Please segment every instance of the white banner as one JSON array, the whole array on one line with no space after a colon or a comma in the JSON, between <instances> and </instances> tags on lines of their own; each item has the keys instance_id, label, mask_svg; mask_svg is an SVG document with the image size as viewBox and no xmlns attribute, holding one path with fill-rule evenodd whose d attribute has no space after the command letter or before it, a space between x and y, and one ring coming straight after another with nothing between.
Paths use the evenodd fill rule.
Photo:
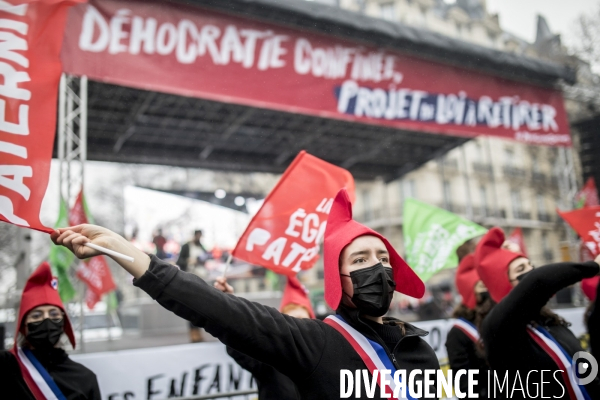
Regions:
<instances>
[{"instance_id":1,"label":"white banner","mask_svg":"<svg viewBox=\"0 0 600 400\"><path fill-rule=\"evenodd\" d=\"M217 342L149 348L112 352L73 355L71 358L89 368L97 375L103 399L110 400L151 400L232 392L251 389L257 387L251 378L251 374L240 367L227 355L224 344ZM424 339L431 345L442 364L447 362L447 354L445 345L447 333L453 327L453 319L415 322L415 326L430 332ZM583 308L554 310L572 324L571 329L577 337L587 332L583 323Z\"/></svg>"},{"instance_id":2,"label":"white banner","mask_svg":"<svg viewBox=\"0 0 600 400\"><path fill-rule=\"evenodd\" d=\"M72 355L71 359L86 366L97 375L103 400L160 400L175 397L198 396L210 394L227 393L256 388L250 373L244 370L232 359L227 355L224 344L217 342L148 348L122 351ZM238 399L249 399L257 397L254 395Z\"/></svg>"}]
</instances>

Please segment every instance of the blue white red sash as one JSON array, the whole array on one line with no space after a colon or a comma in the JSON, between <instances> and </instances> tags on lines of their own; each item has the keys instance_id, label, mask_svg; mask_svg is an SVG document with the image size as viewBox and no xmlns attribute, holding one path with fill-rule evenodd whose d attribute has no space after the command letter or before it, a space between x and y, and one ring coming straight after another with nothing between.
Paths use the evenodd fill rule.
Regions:
<instances>
[{"instance_id":1,"label":"blue white red sash","mask_svg":"<svg viewBox=\"0 0 600 400\"><path fill-rule=\"evenodd\" d=\"M396 371L396 368L381 345L367 338L351 326L339 315L325 317L324 322L340 332L359 355L367 368L373 377L375 370L383 371L384 370L391 370L391 376L389 380L389 385L385 385L384 389L385 393L390 394L392 399L402 399L415 400L409 393L408 385L406 385L406 398L402 397L402 390L398 390L398 397L393 396L395 385L393 378ZM378 374L377 384L380 386L380 380Z\"/></svg>"},{"instance_id":2,"label":"blue white red sash","mask_svg":"<svg viewBox=\"0 0 600 400\"><path fill-rule=\"evenodd\" d=\"M475 343L479 343L480 336L476 326L469 321L463 318L459 318L454 321L454 326L459 329L464 333Z\"/></svg>"},{"instance_id":3,"label":"blue white red sash","mask_svg":"<svg viewBox=\"0 0 600 400\"><path fill-rule=\"evenodd\" d=\"M541 327L535 327L528 325L527 329L529 334L533 339L554 361L562 372L561 374L571 400L591 400L584 386L577 383L575 367L572 363L571 358L557 341L553 338L551 334Z\"/></svg>"},{"instance_id":4,"label":"blue white red sash","mask_svg":"<svg viewBox=\"0 0 600 400\"><path fill-rule=\"evenodd\" d=\"M12 351L16 358L21 370L23 378L36 400L66 400L66 398L62 393L52 378L46 370L36 358L30 350L18 347Z\"/></svg>"}]
</instances>

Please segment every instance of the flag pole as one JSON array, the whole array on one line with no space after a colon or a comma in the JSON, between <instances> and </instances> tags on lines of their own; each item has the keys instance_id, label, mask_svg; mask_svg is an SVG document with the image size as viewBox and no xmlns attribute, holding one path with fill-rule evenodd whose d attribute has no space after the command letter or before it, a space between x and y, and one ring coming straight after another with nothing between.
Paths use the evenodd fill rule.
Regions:
<instances>
[{"instance_id":1,"label":"flag pole","mask_svg":"<svg viewBox=\"0 0 600 400\"><path fill-rule=\"evenodd\" d=\"M225 278L229 267L232 261L232 254L230 253L227 259L224 270L222 276L224 278Z\"/></svg>"},{"instance_id":2,"label":"flag pole","mask_svg":"<svg viewBox=\"0 0 600 400\"><path fill-rule=\"evenodd\" d=\"M84 244L84 246L97 250L111 256L125 260L130 262L134 262L134 258L123 254L92 243L88 243L90 242Z\"/></svg>"}]
</instances>

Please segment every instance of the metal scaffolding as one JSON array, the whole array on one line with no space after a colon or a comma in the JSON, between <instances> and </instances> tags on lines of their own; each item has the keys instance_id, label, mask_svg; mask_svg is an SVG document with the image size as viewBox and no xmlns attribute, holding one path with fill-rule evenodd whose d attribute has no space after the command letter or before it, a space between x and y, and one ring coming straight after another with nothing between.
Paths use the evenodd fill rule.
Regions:
<instances>
[{"instance_id":1,"label":"metal scaffolding","mask_svg":"<svg viewBox=\"0 0 600 400\"><path fill-rule=\"evenodd\" d=\"M58 158L60 162L59 184L60 190L60 198L70 207L84 183L84 169L87 156L87 118L88 80L85 75L80 78L63 74L60 81L59 92L58 137Z\"/></svg>"},{"instance_id":2,"label":"metal scaffolding","mask_svg":"<svg viewBox=\"0 0 600 400\"><path fill-rule=\"evenodd\" d=\"M80 78L62 74L59 87L58 128L58 158L60 163L59 180L59 192L60 200L70 208L73 204L79 191L83 189L85 164L87 157L87 116L88 80L85 75ZM76 328L80 335L79 344L79 351L84 352L85 346L83 338L84 324L84 312L85 284L80 281L79 300L80 308L78 325Z\"/></svg>"}]
</instances>

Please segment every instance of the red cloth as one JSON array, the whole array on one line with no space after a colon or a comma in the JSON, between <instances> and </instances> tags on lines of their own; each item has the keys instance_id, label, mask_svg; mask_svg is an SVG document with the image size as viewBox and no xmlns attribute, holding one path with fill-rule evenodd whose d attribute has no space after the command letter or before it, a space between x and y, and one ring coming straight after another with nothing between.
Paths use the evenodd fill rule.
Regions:
<instances>
[{"instance_id":1,"label":"red cloth","mask_svg":"<svg viewBox=\"0 0 600 400\"><path fill-rule=\"evenodd\" d=\"M287 283L285 289L283 293L282 300L280 306L280 311L283 311L284 307L290 304L293 304L301 306L307 309L311 318L316 318L309 298L307 289L302 285L296 276L287 276Z\"/></svg>"},{"instance_id":2,"label":"red cloth","mask_svg":"<svg viewBox=\"0 0 600 400\"><path fill-rule=\"evenodd\" d=\"M494 301L498 303L509 293L512 288L508 274L508 268L510 263L514 260L520 257L526 257L522 254L509 251L501 248L505 240L504 232L499 227L493 227L481 240L477 246L475 254L475 262L479 276L488 289L491 297Z\"/></svg>"},{"instance_id":3,"label":"red cloth","mask_svg":"<svg viewBox=\"0 0 600 400\"><path fill-rule=\"evenodd\" d=\"M595 301L597 288L600 278L600 276L594 276L594 277L583 279L581 282L581 288L583 292L590 301Z\"/></svg>"},{"instance_id":4,"label":"red cloth","mask_svg":"<svg viewBox=\"0 0 600 400\"><path fill-rule=\"evenodd\" d=\"M557 210L558 214L574 229L581 238L583 242L594 258L600 254L600 206L593 206L581 209L565 212Z\"/></svg>"},{"instance_id":5,"label":"red cloth","mask_svg":"<svg viewBox=\"0 0 600 400\"><path fill-rule=\"evenodd\" d=\"M57 278L53 277L51 272L50 265L45 261L35 270L26 283L22 295L16 327L15 339L16 339L21 330L24 319L28 312L38 306L45 305L50 305L58 307L65 313L64 322L64 331L68 337L73 348L75 348L75 338L71 324L59 295ZM15 340L14 349L16 352L17 340Z\"/></svg>"},{"instance_id":6,"label":"red cloth","mask_svg":"<svg viewBox=\"0 0 600 400\"><path fill-rule=\"evenodd\" d=\"M474 290L474 287L480 279L476 266L474 254L467 254L461 261L457 269L455 279L456 286L458 291L462 297L462 301L464 305L471 309L474 309L476 305L476 298Z\"/></svg>"},{"instance_id":7,"label":"red cloth","mask_svg":"<svg viewBox=\"0 0 600 400\"><path fill-rule=\"evenodd\" d=\"M352 219L352 207L347 190L341 189L336 196L327 221L324 244L325 299L332 309L337 309L341 299L342 293L339 266L339 259L343 249L359 236L372 235L382 240L388 250L396 284L396 291L417 298L421 298L425 291L425 286L421 280L398 254L385 237L371 229L357 222Z\"/></svg>"}]
</instances>

